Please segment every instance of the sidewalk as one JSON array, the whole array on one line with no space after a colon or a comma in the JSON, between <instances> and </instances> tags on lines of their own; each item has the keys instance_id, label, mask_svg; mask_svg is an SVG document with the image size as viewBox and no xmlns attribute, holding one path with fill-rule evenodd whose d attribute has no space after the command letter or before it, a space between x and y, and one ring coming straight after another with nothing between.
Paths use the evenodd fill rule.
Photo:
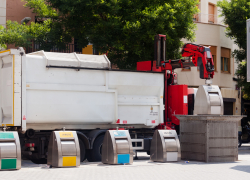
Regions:
<instances>
[{"instance_id":1,"label":"sidewalk","mask_svg":"<svg viewBox=\"0 0 250 180\"><path fill-rule=\"evenodd\" d=\"M244 144L239 150L239 161L228 163L206 163L191 161L188 164L183 161L176 163L155 163L150 161L148 156L144 153L138 153L139 159L134 161L133 165L105 165L101 163L91 163L87 162L81 163L81 166L77 168L49 168L45 165L38 165L28 161L22 161L22 170L12 171L0 171L0 180L26 180L30 179L39 180L88 180L134 180L132 179L141 180L161 180L159 179L184 180L188 179L191 180L195 179L200 180L234 180L239 178L244 179L250 179L250 144Z\"/></svg>"}]
</instances>

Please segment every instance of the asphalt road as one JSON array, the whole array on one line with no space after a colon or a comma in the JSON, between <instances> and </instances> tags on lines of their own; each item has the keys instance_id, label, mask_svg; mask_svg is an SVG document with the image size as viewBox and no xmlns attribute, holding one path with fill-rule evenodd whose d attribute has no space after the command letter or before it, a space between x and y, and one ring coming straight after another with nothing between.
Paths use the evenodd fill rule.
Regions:
<instances>
[{"instance_id":1,"label":"asphalt road","mask_svg":"<svg viewBox=\"0 0 250 180\"><path fill-rule=\"evenodd\" d=\"M139 159L134 161L133 165L105 165L101 163L95 163L83 162L80 167L74 168L48 168L48 166L43 164L34 164L28 160L22 161L22 167L20 170L4 171L0 171L0 180L26 180L30 179L39 180L76 180L80 179L87 180L132 180L134 179L139 180L143 179L148 180L169 179L173 180L177 179L182 180L188 179L191 180L195 179L200 180L234 180L239 178L242 179L250 179L250 144L244 144L239 149L239 161L227 163L207 163L192 161L188 162L182 161L175 163L157 163L149 161L149 156L144 153L138 153Z\"/></svg>"}]
</instances>

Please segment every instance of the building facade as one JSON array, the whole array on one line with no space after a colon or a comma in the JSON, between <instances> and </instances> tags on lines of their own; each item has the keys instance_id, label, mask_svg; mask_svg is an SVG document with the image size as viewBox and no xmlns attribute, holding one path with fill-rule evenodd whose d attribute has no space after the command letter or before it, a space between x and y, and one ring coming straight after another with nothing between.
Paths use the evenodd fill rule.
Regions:
<instances>
[{"instance_id":1,"label":"building facade","mask_svg":"<svg viewBox=\"0 0 250 180\"><path fill-rule=\"evenodd\" d=\"M197 26L195 42L191 42L200 45L210 46L211 51L213 58L215 66L215 74L213 80L213 85L218 85L221 89L222 95L224 99L224 110L225 114L230 115L241 115L241 97L240 90L237 90L236 83L233 79L237 68L237 64L235 63L235 59L231 56L231 52L233 52L237 47L230 38L226 37L225 32L227 26L222 23L223 18L219 16L221 10L216 6L217 0L200 0L200 4L198 6L200 13L194 15L193 19ZM205 84L205 80L199 78L199 69L196 67L192 67L188 69L178 69L174 72L177 73L178 79L178 84L186 84L190 87L197 87L201 85ZM183 42L188 43L190 42L184 39Z\"/></svg>"},{"instance_id":2,"label":"building facade","mask_svg":"<svg viewBox=\"0 0 250 180\"><path fill-rule=\"evenodd\" d=\"M31 19L29 23L28 23L29 25L31 21L35 22L35 14L31 12L33 11L31 9L27 8L24 7L25 2L21 0L5 0L6 2L6 21L9 20L14 21L18 21L16 22L20 23L22 19L26 17L30 17Z\"/></svg>"},{"instance_id":3,"label":"building facade","mask_svg":"<svg viewBox=\"0 0 250 180\"><path fill-rule=\"evenodd\" d=\"M1 25L5 27L6 27L6 0L0 0L0 25Z\"/></svg>"}]
</instances>

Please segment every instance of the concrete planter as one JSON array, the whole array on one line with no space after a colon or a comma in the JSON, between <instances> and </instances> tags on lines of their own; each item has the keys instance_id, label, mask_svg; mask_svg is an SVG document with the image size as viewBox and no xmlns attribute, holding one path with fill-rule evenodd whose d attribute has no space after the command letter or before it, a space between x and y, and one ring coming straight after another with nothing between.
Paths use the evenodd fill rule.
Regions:
<instances>
[{"instance_id":1,"label":"concrete planter","mask_svg":"<svg viewBox=\"0 0 250 180\"><path fill-rule=\"evenodd\" d=\"M236 116L214 115L175 115L180 121L180 134L181 156L182 160L191 160L207 162L221 162L238 161L238 121L244 116Z\"/></svg>"}]
</instances>

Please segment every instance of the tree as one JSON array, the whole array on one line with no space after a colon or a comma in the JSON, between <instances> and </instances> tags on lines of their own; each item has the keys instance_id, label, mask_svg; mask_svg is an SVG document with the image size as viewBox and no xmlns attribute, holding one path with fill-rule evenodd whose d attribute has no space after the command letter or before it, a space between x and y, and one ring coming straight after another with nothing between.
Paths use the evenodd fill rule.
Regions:
<instances>
[{"instance_id":1,"label":"tree","mask_svg":"<svg viewBox=\"0 0 250 180\"><path fill-rule=\"evenodd\" d=\"M25 47L26 47L30 44L29 39L32 37L27 34L27 29L25 26L21 25L16 22L7 21L6 25L8 29L8 30L2 26L0 26L0 47L7 48L6 44L12 44L16 43L17 46L21 45Z\"/></svg>"},{"instance_id":2,"label":"tree","mask_svg":"<svg viewBox=\"0 0 250 180\"><path fill-rule=\"evenodd\" d=\"M44 0L39 0L31 1L27 0L25 6L31 8L35 8L33 11L41 17L49 17L40 23L31 22L31 25L21 24L15 21L13 22L8 20L6 24L6 28L0 25L0 47L7 48L6 44L15 44L15 46L22 46L26 48L31 46L33 41L38 45L40 49L42 49L46 51L50 51L55 46L60 49L66 49L66 44L72 41L72 38L68 35L63 33L67 33L63 29L62 23L55 21L52 22L51 18L55 18L58 16L58 12L52 8L47 5ZM36 9L35 7L40 7Z\"/></svg>"},{"instance_id":3,"label":"tree","mask_svg":"<svg viewBox=\"0 0 250 180\"><path fill-rule=\"evenodd\" d=\"M17 22L13 22L9 20L6 24L7 28L0 26L0 46L6 48L6 44L15 44L15 46L31 47L32 41L39 45L39 48L48 51L53 47L56 46L61 49L65 49L66 48L66 44L64 43L69 43L71 40L70 36L68 39L70 40L66 41L62 38L67 36L62 36L63 31L59 31L63 28L59 27L57 30L57 27L61 25L59 24L55 24L49 19L40 24L38 23L31 22L31 25L20 24Z\"/></svg>"},{"instance_id":4,"label":"tree","mask_svg":"<svg viewBox=\"0 0 250 180\"><path fill-rule=\"evenodd\" d=\"M194 31L195 25L193 22L193 14L197 13L198 10L196 6L197 1L189 0L103 0L80 0L76 1L64 0L49 0L51 6L66 16L59 17L62 23L64 23L65 30L71 34L71 36L77 38L83 47L87 45L89 42L93 43L95 49L102 53L108 52L108 56L112 63L117 64L119 68L128 69L132 69L136 67L136 61L151 60L153 56L154 47L153 49L154 35L157 34L166 34L167 38L166 43L167 50L166 58L179 58L179 49L182 44L180 39L185 38L192 40L194 37Z\"/></svg>"},{"instance_id":5,"label":"tree","mask_svg":"<svg viewBox=\"0 0 250 180\"><path fill-rule=\"evenodd\" d=\"M238 45L239 49L235 50L232 54L235 58L238 64L238 67L236 72L238 85L240 87L242 87L243 97L245 99L250 99L250 83L247 82L246 75L246 53L247 49L246 38L246 20L250 18L250 1L248 0L231 0L230 2L226 0L222 0L217 3L217 6L221 8L221 15L224 16L224 23L228 25L226 29L226 35L232 39L233 39L235 44Z\"/></svg>"},{"instance_id":6,"label":"tree","mask_svg":"<svg viewBox=\"0 0 250 180\"><path fill-rule=\"evenodd\" d=\"M154 35L159 34L166 34L166 58L180 58L179 50L182 44L181 39L185 38L189 40L194 40L194 31L196 26L193 22L193 17L198 11L197 5L199 1L187 0L79 0L75 1L69 0L26 0L26 6L30 8L42 18L47 17L52 21L50 31L59 32L57 35L67 43L70 37L76 39L80 47L85 47L91 42L95 49L101 53L108 52L108 56L112 63L117 65L122 69L134 69L136 66L136 62L144 60L151 60L153 56ZM56 24L58 27L54 27Z\"/></svg>"}]
</instances>

